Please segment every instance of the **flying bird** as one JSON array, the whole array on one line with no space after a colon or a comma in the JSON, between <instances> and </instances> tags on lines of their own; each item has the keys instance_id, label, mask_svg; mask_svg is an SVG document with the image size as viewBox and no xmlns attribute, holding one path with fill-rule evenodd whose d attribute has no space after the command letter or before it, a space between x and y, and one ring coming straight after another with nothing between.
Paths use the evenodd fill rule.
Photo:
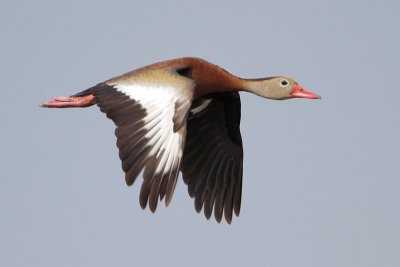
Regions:
<instances>
[{"instance_id":1,"label":"flying bird","mask_svg":"<svg viewBox=\"0 0 400 267\"><path fill-rule=\"evenodd\" d=\"M195 208L198 213L203 209L208 220L214 212L215 219L220 223L223 216L228 223L232 222L233 212L239 217L241 202L243 166L243 150L240 129L241 105L238 91L246 91L268 99L281 100L296 98L320 99L319 96L304 89L295 81L289 77L279 76L257 79L243 79L231 74L222 68L207 61L199 58L186 57L160 62L140 68L108 80L69 97L54 97L41 106L48 108L84 108L95 104L116 124L117 145L127 185L132 185L143 170L143 181L140 192L140 204L143 209L148 205L151 211L155 212L158 202L164 199L167 207L171 201L180 171L190 196L194 201Z\"/></svg>"}]
</instances>

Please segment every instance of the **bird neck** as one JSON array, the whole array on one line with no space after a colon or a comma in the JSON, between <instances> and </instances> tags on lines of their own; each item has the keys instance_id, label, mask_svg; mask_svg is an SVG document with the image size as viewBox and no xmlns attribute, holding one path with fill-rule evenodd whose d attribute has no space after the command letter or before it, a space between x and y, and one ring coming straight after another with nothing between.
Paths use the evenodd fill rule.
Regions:
<instances>
[{"instance_id":1,"label":"bird neck","mask_svg":"<svg viewBox=\"0 0 400 267\"><path fill-rule=\"evenodd\" d=\"M265 78L261 79L242 79L242 91L244 91L252 93L262 97L272 99L276 99L276 92L268 81L270 79L268 78Z\"/></svg>"}]
</instances>

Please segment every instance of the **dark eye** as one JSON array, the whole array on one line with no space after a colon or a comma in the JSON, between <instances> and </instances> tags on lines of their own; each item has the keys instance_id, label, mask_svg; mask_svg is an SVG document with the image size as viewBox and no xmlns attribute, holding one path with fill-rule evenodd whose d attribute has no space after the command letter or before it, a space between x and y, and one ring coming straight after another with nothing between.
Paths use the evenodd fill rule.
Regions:
<instances>
[{"instance_id":1,"label":"dark eye","mask_svg":"<svg viewBox=\"0 0 400 267\"><path fill-rule=\"evenodd\" d=\"M282 81L281 79L279 83L281 87L285 87L289 85L289 83L286 79L282 79Z\"/></svg>"}]
</instances>

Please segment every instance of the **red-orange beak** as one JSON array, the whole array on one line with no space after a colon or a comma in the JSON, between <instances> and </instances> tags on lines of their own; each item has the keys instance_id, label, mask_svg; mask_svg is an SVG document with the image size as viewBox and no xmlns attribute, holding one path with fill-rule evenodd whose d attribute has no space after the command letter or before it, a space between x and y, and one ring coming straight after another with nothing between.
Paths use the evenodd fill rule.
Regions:
<instances>
[{"instance_id":1,"label":"red-orange beak","mask_svg":"<svg viewBox=\"0 0 400 267\"><path fill-rule=\"evenodd\" d=\"M321 97L320 96L306 90L296 83L295 82L294 89L290 95L291 97L296 98L300 98L317 99L321 99Z\"/></svg>"}]
</instances>

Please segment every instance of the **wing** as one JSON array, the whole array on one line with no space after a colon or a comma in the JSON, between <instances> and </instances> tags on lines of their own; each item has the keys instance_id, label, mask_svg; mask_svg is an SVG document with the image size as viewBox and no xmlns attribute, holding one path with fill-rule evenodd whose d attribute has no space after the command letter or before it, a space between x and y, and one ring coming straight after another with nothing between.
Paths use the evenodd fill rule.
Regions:
<instances>
[{"instance_id":1,"label":"wing","mask_svg":"<svg viewBox=\"0 0 400 267\"><path fill-rule=\"evenodd\" d=\"M202 98L193 102L189 115L187 123L187 134L181 169L183 176L185 182L188 186L189 195L195 198L195 208L198 213L204 207L204 214L208 220L214 210L215 219L220 223L223 212L227 222L231 223L233 209L237 217L240 212L242 184L243 156L242 140L240 133L240 97L238 92L233 93L222 93L210 95L206 98Z\"/></svg>"},{"instance_id":2,"label":"wing","mask_svg":"<svg viewBox=\"0 0 400 267\"><path fill-rule=\"evenodd\" d=\"M94 96L97 104L100 108L117 126L115 133L121 161L127 184L131 186L143 169L143 180L141 188L140 197L141 208L145 208L148 202L151 211L155 212L159 197L161 201L166 196L165 202L167 206L173 195L179 171L186 133L186 119L192 100L194 85L192 80L179 75L175 69L162 69L136 74L130 74L118 77L96 86L90 89Z\"/></svg>"}]
</instances>

